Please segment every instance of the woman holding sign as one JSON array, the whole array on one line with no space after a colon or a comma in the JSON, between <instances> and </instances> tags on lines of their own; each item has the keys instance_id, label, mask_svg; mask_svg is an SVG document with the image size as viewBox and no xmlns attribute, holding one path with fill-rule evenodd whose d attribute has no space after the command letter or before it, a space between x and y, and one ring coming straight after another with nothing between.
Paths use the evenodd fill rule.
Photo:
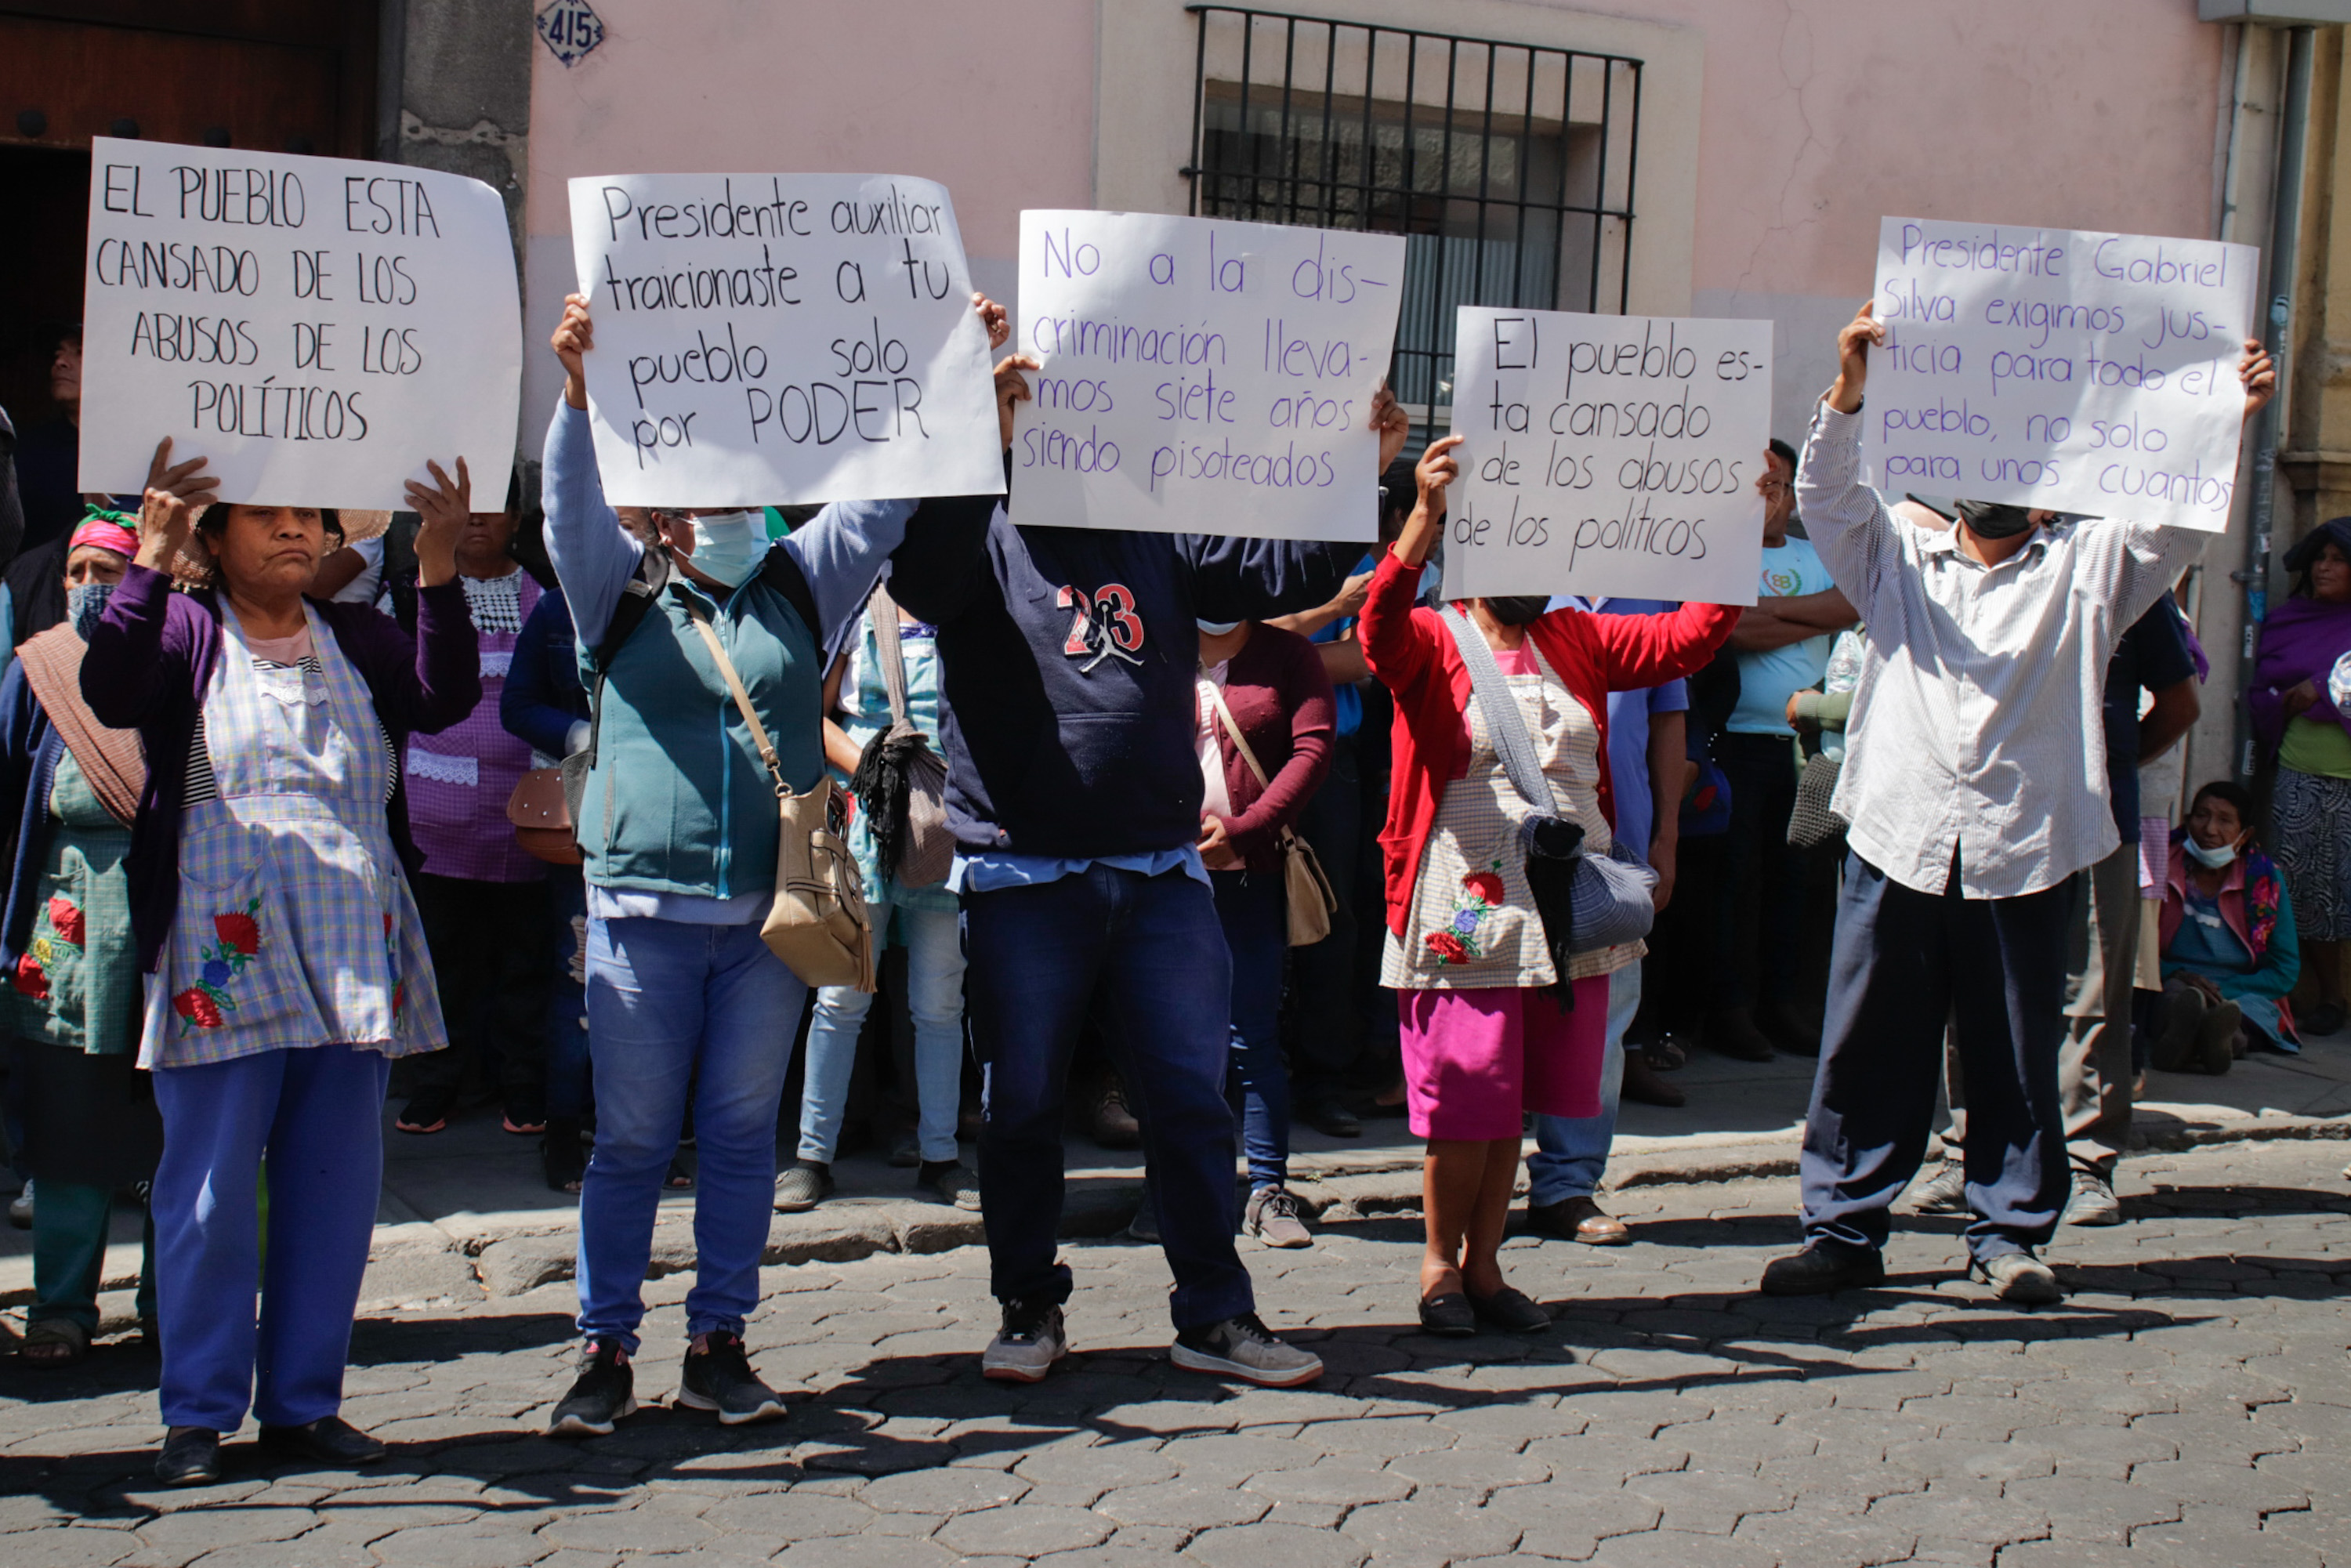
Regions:
<instances>
[{"instance_id":1,"label":"woman holding sign","mask_svg":"<svg viewBox=\"0 0 2351 1568\"><path fill-rule=\"evenodd\" d=\"M1443 612L1414 607L1421 567L1439 539L1460 436L1432 444L1417 467L1418 506L1374 576L1360 622L1366 663L1395 695L1393 785L1383 842L1389 932L1381 983L1398 991L1410 1129L1427 1141L1419 1318L1429 1333L1468 1336L1483 1325L1525 1333L1548 1330L1547 1311L1503 1281L1498 1256L1517 1172L1526 1112L1582 1118L1597 1113L1610 973L1640 958L1637 940L1579 953L1562 973L1562 933L1547 930L1530 882L1527 844L1555 847L1578 837L1583 854L1604 857L1612 844L1613 801L1606 761L1607 692L1643 688L1696 673L1729 638L1740 611L1695 601L1670 614L1614 617L1546 611L1547 596L1473 600ZM1543 810L1525 789L1548 792Z\"/></svg>"},{"instance_id":2,"label":"woman holding sign","mask_svg":"<svg viewBox=\"0 0 2351 1568\"><path fill-rule=\"evenodd\" d=\"M219 1441L254 1408L266 1445L329 1464L369 1463L385 1450L338 1416L350 1334L381 1187L381 1116L391 1059L441 1049L446 1040L421 922L402 868L414 860L396 759L405 737L457 723L479 700L475 637L455 575L455 545L470 508L466 467L406 491L422 517L418 640L372 609L304 599L339 525L320 508L214 503L202 458L170 466L170 441L159 447L142 505L137 556L88 638L81 692L100 724L139 730L149 768L129 851L131 918L147 985L141 1065L151 1070L166 1137L153 1187L166 1440L155 1469L166 1485L216 1479ZM173 563L192 563L203 587L172 592ZM266 1257L260 1221L265 1160L268 1173Z\"/></svg>"}]
</instances>

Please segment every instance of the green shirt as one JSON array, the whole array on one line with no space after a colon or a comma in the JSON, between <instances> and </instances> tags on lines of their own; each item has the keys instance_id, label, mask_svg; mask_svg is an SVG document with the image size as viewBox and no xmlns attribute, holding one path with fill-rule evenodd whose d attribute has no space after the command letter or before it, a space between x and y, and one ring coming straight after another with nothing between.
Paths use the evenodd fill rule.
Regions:
<instances>
[{"instance_id":1,"label":"green shirt","mask_svg":"<svg viewBox=\"0 0 2351 1568\"><path fill-rule=\"evenodd\" d=\"M2351 736L2339 722L2298 716L2286 723L2279 749L2279 764L2304 774L2323 778L2351 779Z\"/></svg>"}]
</instances>

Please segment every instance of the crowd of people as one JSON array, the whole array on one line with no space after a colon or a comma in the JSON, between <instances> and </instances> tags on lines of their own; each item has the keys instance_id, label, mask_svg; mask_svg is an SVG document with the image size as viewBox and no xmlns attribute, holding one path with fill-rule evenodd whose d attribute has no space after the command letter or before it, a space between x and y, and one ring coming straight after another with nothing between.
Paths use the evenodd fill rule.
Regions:
<instances>
[{"instance_id":1,"label":"crowd of people","mask_svg":"<svg viewBox=\"0 0 2351 1568\"><path fill-rule=\"evenodd\" d=\"M1134 1231L1165 1251L1176 1365L1270 1386L1311 1383L1322 1361L1266 1328L1239 1244L1312 1246L1311 1214L1289 1187L1292 1125L1348 1138L1391 1113L1426 1143L1418 1321L1428 1333L1543 1333L1551 1313L1503 1278L1500 1250L1530 1132L1528 1227L1592 1246L1631 1239L1597 1199L1622 1099L1677 1106L1687 1053L1820 1056L1802 1151L1802 1249L1769 1264L1762 1290L1802 1294L1877 1283L1894 1202L1921 1172L1945 1080L1952 1119L1917 1203L1966 1217L1974 1268L2009 1301L2060 1298L2037 1252L2061 1220L2109 1224L2137 1077L2297 1048L2289 995L2309 964L2320 1033L2344 1023L2339 950L2351 921L2350 517L2297 544L2249 702L2276 766L2266 808L2232 781L2183 794L2177 753L2207 666L2171 591L2208 536L1977 502L1881 497L1857 478L1858 417L1879 324L1863 308L1805 440L1763 454L1761 600L1753 609L1566 595L1443 601L1435 569L1463 438L1405 455L1410 423L1384 389L1372 406L1381 492L1375 546L1023 526L1008 497L878 498L797 510L617 508L604 498L586 411L590 302L573 295L551 341L566 376L536 474L518 468L494 511L427 453L398 518L244 503L163 440L136 501L54 496L57 434L20 444L0 504L9 666L0 685L0 822L16 834L0 933L8 1132L37 1260L24 1361L62 1366L89 1352L105 1243L123 1193L147 1199L140 1322L162 1351L162 1480L207 1481L249 1409L267 1445L344 1465L383 1452L340 1416L341 1379L391 1127L426 1139L484 1099L579 1206L580 1369L548 1429L603 1435L632 1411L654 1219L664 1191L692 1187L697 1260L676 1399L734 1425L782 1413L745 1344L772 1212L824 1204L843 1150L872 1140L929 1200L980 1212L1002 1321L978 1364L987 1377L1034 1383L1069 1352L1072 1268L1059 1245L1070 1131L1141 1142L1147 1186ZM865 924L823 962L781 958L779 862L834 864L833 895ZM995 372L1005 447L1035 362L1013 354ZM2248 417L2273 390L2268 360L2251 343L2239 368ZM78 337L60 335L53 390L78 414ZM1009 337L1003 310L974 299L993 346Z\"/></svg>"}]
</instances>

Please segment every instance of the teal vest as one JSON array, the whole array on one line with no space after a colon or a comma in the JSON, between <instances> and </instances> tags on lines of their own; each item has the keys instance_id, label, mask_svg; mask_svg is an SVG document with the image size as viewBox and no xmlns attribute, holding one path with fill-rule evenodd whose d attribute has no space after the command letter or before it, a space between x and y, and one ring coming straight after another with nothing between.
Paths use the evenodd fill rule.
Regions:
<instances>
[{"instance_id":1,"label":"teal vest","mask_svg":"<svg viewBox=\"0 0 2351 1568\"><path fill-rule=\"evenodd\" d=\"M727 685L685 610L684 593L700 599L768 733L792 789L804 792L821 778L821 654L798 611L756 576L717 605L681 579L674 579L613 657L605 685L595 765L589 775L577 829L589 882L602 887L726 898L772 891L779 837L775 789Z\"/></svg>"}]
</instances>

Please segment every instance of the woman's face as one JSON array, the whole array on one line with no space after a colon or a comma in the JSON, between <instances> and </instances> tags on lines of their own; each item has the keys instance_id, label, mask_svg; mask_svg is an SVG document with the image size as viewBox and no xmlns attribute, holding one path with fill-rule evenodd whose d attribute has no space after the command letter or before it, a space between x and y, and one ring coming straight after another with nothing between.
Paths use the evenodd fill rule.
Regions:
<instances>
[{"instance_id":1,"label":"woman's face","mask_svg":"<svg viewBox=\"0 0 2351 1568\"><path fill-rule=\"evenodd\" d=\"M2199 847L2210 851L2226 845L2241 847L2247 831L2233 804L2216 796L2206 796L2197 803L2189 819L2189 832Z\"/></svg>"},{"instance_id":2,"label":"woman's face","mask_svg":"<svg viewBox=\"0 0 2351 1568\"><path fill-rule=\"evenodd\" d=\"M459 534L456 549L460 569L474 576L500 575L510 559L508 550L516 530L516 520L505 511L471 513Z\"/></svg>"},{"instance_id":3,"label":"woman's face","mask_svg":"<svg viewBox=\"0 0 2351 1568\"><path fill-rule=\"evenodd\" d=\"M95 583L119 583L124 576L128 562L120 554L96 545L85 545L72 550L68 559L64 579L68 588Z\"/></svg>"},{"instance_id":4,"label":"woman's face","mask_svg":"<svg viewBox=\"0 0 2351 1568\"><path fill-rule=\"evenodd\" d=\"M2313 595L2317 600L2338 603L2351 601L2351 560L2339 546L2330 541L2322 547L2310 570Z\"/></svg>"},{"instance_id":5,"label":"woman's face","mask_svg":"<svg viewBox=\"0 0 2351 1568\"><path fill-rule=\"evenodd\" d=\"M209 538L225 582L232 593L248 597L303 592L311 585L328 544L321 511L311 507L275 507L226 503L216 509L227 514L220 528Z\"/></svg>"}]
</instances>

